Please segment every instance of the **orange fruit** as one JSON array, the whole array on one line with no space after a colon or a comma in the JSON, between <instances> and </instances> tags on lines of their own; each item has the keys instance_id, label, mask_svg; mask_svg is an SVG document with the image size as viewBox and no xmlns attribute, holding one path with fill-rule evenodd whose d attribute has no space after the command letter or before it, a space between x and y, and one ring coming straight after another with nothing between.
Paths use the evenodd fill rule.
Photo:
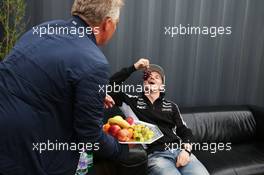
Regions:
<instances>
[{"instance_id":1,"label":"orange fruit","mask_svg":"<svg viewBox=\"0 0 264 175\"><path fill-rule=\"evenodd\" d=\"M103 131L106 133L108 133L108 131L111 125L108 123L107 123L103 125Z\"/></svg>"},{"instance_id":2,"label":"orange fruit","mask_svg":"<svg viewBox=\"0 0 264 175\"><path fill-rule=\"evenodd\" d=\"M128 133L129 131L128 138L132 138L133 136L133 131L135 131L131 128L128 128Z\"/></svg>"}]
</instances>

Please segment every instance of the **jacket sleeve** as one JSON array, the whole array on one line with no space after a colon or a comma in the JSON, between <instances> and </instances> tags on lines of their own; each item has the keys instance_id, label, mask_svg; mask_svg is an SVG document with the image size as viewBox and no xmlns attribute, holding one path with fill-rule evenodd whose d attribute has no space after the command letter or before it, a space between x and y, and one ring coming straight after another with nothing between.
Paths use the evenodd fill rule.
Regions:
<instances>
[{"instance_id":1,"label":"jacket sleeve","mask_svg":"<svg viewBox=\"0 0 264 175\"><path fill-rule=\"evenodd\" d=\"M177 136L179 136L182 140L185 143L189 143L193 141L193 136L192 131L188 128L186 124L183 120L178 107L175 103L173 109L173 119L175 123L176 127L176 132Z\"/></svg>"},{"instance_id":2,"label":"jacket sleeve","mask_svg":"<svg viewBox=\"0 0 264 175\"><path fill-rule=\"evenodd\" d=\"M116 86L122 85L123 82L136 70L133 64L132 66L125 68L121 69L121 70L110 77L110 83L109 83L112 87L112 89ZM118 91L118 92L113 90L112 91L108 93L113 99L114 100L116 105L119 106L120 106L123 104L121 103L125 101L126 94L124 92L120 91Z\"/></svg>"},{"instance_id":3,"label":"jacket sleeve","mask_svg":"<svg viewBox=\"0 0 264 175\"><path fill-rule=\"evenodd\" d=\"M78 141L82 143L99 143L99 150L95 153L106 158L117 159L122 159L126 158L128 151L128 146L119 144L116 139L111 136L106 134L102 131L103 119L104 116L103 111L103 101L105 97L105 92L101 91L99 87L105 86L108 82L108 78L107 65L101 66L94 66L93 70L85 73L77 83L75 88L74 117L74 127L78 137Z\"/></svg>"}]
</instances>

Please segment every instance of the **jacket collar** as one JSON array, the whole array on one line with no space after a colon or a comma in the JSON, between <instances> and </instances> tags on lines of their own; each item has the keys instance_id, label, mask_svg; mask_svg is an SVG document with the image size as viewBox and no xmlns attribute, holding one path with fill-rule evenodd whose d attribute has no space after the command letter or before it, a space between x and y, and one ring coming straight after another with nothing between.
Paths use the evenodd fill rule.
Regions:
<instances>
[{"instance_id":1,"label":"jacket collar","mask_svg":"<svg viewBox=\"0 0 264 175\"><path fill-rule=\"evenodd\" d=\"M163 92L161 92L159 97L156 99L154 103L160 101L162 101L164 99L165 93ZM141 95L143 99L150 102L148 98L143 91Z\"/></svg>"},{"instance_id":2,"label":"jacket collar","mask_svg":"<svg viewBox=\"0 0 264 175\"><path fill-rule=\"evenodd\" d=\"M71 20L71 22L76 28L83 27L85 28L90 27L83 19L78 16L74 15ZM97 46L96 39L94 33L89 34L85 33L86 36L89 36L87 37L95 43L93 44L96 44Z\"/></svg>"}]
</instances>

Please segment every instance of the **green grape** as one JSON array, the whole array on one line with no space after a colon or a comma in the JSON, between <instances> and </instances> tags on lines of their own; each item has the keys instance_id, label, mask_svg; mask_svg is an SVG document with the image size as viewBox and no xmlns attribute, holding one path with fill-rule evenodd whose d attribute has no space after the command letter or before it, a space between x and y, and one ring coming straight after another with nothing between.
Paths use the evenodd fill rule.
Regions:
<instances>
[{"instance_id":1,"label":"green grape","mask_svg":"<svg viewBox=\"0 0 264 175\"><path fill-rule=\"evenodd\" d=\"M132 128L134 129L133 134L133 138L137 141L143 142L148 140L152 138L154 135L153 131L148 127L142 124L137 124L139 125L136 125Z\"/></svg>"}]
</instances>

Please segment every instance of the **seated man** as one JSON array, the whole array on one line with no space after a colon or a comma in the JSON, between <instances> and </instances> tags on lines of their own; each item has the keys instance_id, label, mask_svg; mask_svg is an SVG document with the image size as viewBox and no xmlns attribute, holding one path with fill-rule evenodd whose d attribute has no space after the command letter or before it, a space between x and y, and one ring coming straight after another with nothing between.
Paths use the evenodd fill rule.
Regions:
<instances>
[{"instance_id":1,"label":"seated man","mask_svg":"<svg viewBox=\"0 0 264 175\"><path fill-rule=\"evenodd\" d=\"M175 175L180 174L197 175L199 174L204 175L209 174L205 167L200 162L191 152L191 148L190 144L192 137L192 133L185 123L182 119L177 105L173 102L169 101L164 98L164 85L165 77L163 69L157 65L149 64L149 60L145 59L141 59L130 67L123 69L112 76L109 83L113 86L120 85L136 70L145 69L143 87L144 90L140 96L134 96L121 92L111 92L110 95L118 106L128 107L130 115L133 113L139 120L151 123L157 125L164 135L162 138L147 146L148 160L148 174L155 175L153 174L166 175ZM183 150L179 147L176 149L168 149L168 144L179 144L183 142Z\"/></svg>"}]
</instances>

